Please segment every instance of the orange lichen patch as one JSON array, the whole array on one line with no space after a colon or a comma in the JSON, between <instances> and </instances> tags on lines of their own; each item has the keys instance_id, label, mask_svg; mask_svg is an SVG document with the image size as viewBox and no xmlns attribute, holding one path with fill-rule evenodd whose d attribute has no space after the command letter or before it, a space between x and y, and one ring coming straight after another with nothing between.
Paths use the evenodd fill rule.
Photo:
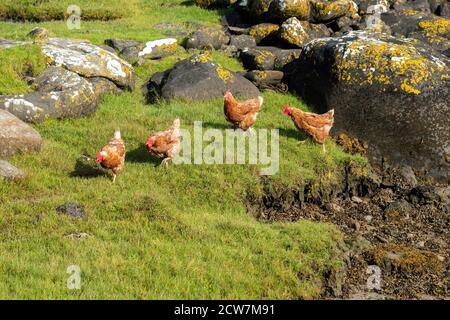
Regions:
<instances>
[{"instance_id":1,"label":"orange lichen patch","mask_svg":"<svg viewBox=\"0 0 450 320\"><path fill-rule=\"evenodd\" d=\"M363 85L370 85L377 83L385 86L389 86L393 89L400 89L404 92L417 95L421 93L420 88L421 84L431 78L435 72L443 72L443 76L448 75L448 67L444 64L434 60L430 60L424 56L415 48L406 44L396 44L366 39L354 41L346 46L343 51L337 54L335 65L335 72L340 80L349 81ZM400 85L397 81L401 79Z\"/></svg>"}]
</instances>

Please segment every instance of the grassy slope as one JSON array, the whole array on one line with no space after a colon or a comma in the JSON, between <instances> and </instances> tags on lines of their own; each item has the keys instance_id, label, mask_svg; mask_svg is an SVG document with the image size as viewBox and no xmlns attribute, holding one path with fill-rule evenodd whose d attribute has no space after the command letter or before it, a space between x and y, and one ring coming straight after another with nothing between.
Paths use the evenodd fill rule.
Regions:
<instances>
[{"instance_id":1,"label":"grassy slope","mask_svg":"<svg viewBox=\"0 0 450 320\"><path fill-rule=\"evenodd\" d=\"M10 184L0 181L0 298L291 298L311 298L320 294L320 280L323 272L339 263L332 257L340 236L332 226L304 221L290 224L276 223L270 225L259 223L245 212L245 197L248 192L259 193L257 169L247 166L173 166L167 172L150 159L142 145L150 131L165 128L174 117L180 117L184 128L191 129L193 121L201 120L211 127L228 128L222 114L222 102L218 100L201 103L174 102L145 105L141 93L137 91L119 96L106 96L95 116L77 120L49 121L35 127L46 140L42 152L36 155L18 155L10 161L28 172L28 178L23 182ZM299 136L288 119L282 116L280 109L284 102L300 105L296 97L265 92L265 104L256 128L280 128L281 170L272 180L293 186L314 178L317 172L333 172L334 168L350 157L329 142L329 153L323 155L320 147L310 143L300 146L296 142ZM191 20L211 24L218 20L218 13L190 6L173 9L160 8L159 1L145 1L139 16L112 22L85 22L80 32L67 30L60 22L42 23L55 36L86 38L98 43L110 37L150 40L162 36L161 31L149 30L154 23L167 21L180 23ZM120 127L127 143L128 152L126 170L114 186L106 176L87 179L71 176L76 160L84 150L91 154L108 141L115 127ZM53 209L68 200L85 204L89 218L80 221L58 216ZM150 62L138 68L138 87L154 72L168 69L176 60L175 56L161 61ZM71 291L66 288L66 267L71 264L81 265L82 273L82 291ZM21 39L32 26L2 22L0 26L0 36ZM214 53L215 60L234 70L242 68L236 60ZM73 232L86 232L91 236L83 241L67 239L63 236ZM0 92L6 89L0 84Z\"/></svg>"}]
</instances>

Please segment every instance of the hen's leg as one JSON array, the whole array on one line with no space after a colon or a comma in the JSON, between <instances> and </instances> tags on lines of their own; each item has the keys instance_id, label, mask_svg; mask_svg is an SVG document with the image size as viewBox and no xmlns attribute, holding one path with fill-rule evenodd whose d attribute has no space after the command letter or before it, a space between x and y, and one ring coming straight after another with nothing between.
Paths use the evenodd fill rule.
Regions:
<instances>
[{"instance_id":1,"label":"hen's leg","mask_svg":"<svg viewBox=\"0 0 450 320\"><path fill-rule=\"evenodd\" d=\"M298 143L299 144L305 144L307 141L307 139L303 140L299 140Z\"/></svg>"},{"instance_id":2,"label":"hen's leg","mask_svg":"<svg viewBox=\"0 0 450 320\"><path fill-rule=\"evenodd\" d=\"M113 173L113 178L112 182L115 183L115 182L117 175Z\"/></svg>"},{"instance_id":3,"label":"hen's leg","mask_svg":"<svg viewBox=\"0 0 450 320\"><path fill-rule=\"evenodd\" d=\"M167 158L163 159L161 164L165 166L165 168L168 168L169 164L167 163L169 162L171 158Z\"/></svg>"},{"instance_id":4,"label":"hen's leg","mask_svg":"<svg viewBox=\"0 0 450 320\"><path fill-rule=\"evenodd\" d=\"M322 144L323 152L324 153L326 153L326 150L325 143Z\"/></svg>"}]
</instances>

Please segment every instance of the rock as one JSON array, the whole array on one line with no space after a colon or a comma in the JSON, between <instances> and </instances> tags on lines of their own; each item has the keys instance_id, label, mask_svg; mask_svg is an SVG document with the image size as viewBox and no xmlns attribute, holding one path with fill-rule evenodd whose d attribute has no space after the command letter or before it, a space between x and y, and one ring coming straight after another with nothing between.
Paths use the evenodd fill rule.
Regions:
<instances>
[{"instance_id":1,"label":"rock","mask_svg":"<svg viewBox=\"0 0 450 320\"><path fill-rule=\"evenodd\" d=\"M243 50L247 48L251 48L256 47L256 42L254 37L249 35L232 35L230 38L230 46L234 46L237 50Z\"/></svg>"},{"instance_id":2,"label":"rock","mask_svg":"<svg viewBox=\"0 0 450 320\"><path fill-rule=\"evenodd\" d=\"M89 234L82 232L74 232L76 233L72 233L65 235L65 239L66 238L74 240L81 240L85 239L89 237Z\"/></svg>"},{"instance_id":3,"label":"rock","mask_svg":"<svg viewBox=\"0 0 450 320\"><path fill-rule=\"evenodd\" d=\"M287 20L282 24L279 32L278 37L287 44L294 47L299 47L301 48L307 43L313 39L318 38L326 37L330 35L328 28L322 24L311 24L306 21L300 21L294 17Z\"/></svg>"},{"instance_id":4,"label":"rock","mask_svg":"<svg viewBox=\"0 0 450 320\"><path fill-rule=\"evenodd\" d=\"M5 180L10 181L19 180L24 178L24 176L23 172L8 162L4 160L0 160L0 177L4 178Z\"/></svg>"},{"instance_id":5,"label":"rock","mask_svg":"<svg viewBox=\"0 0 450 320\"><path fill-rule=\"evenodd\" d=\"M83 206L80 205L76 203L66 203L56 208L56 212L60 214L64 214L75 218L80 218L82 219L86 217L86 212Z\"/></svg>"},{"instance_id":6,"label":"rock","mask_svg":"<svg viewBox=\"0 0 450 320\"><path fill-rule=\"evenodd\" d=\"M296 17L300 20L309 20L311 12L310 4L310 0L273 0L270 5L269 10L270 17L273 19L285 20L292 17Z\"/></svg>"},{"instance_id":7,"label":"rock","mask_svg":"<svg viewBox=\"0 0 450 320\"><path fill-rule=\"evenodd\" d=\"M229 43L230 40L223 30L212 28L206 27L205 27L193 32L190 36L186 43L186 49L216 50L218 50Z\"/></svg>"},{"instance_id":8,"label":"rock","mask_svg":"<svg viewBox=\"0 0 450 320\"><path fill-rule=\"evenodd\" d=\"M410 166L401 166L399 173L400 175L403 179L409 186L414 187L417 185L417 179L413 170Z\"/></svg>"},{"instance_id":9,"label":"rock","mask_svg":"<svg viewBox=\"0 0 450 320\"><path fill-rule=\"evenodd\" d=\"M345 133L362 141L368 143L368 155L372 162L379 164L385 161L397 165L409 165L414 169L434 177L448 181L450 177L450 165L446 160L446 155L450 153L450 118L443 115L450 113L450 89L448 85L450 61L447 57L434 53L427 45L416 41L362 31L354 31L340 37L313 40L305 46L299 59L294 62L284 72L290 89L298 94L320 113L335 108L335 124L332 130L332 135ZM400 129L402 134L396 134Z\"/></svg>"},{"instance_id":10,"label":"rock","mask_svg":"<svg viewBox=\"0 0 450 320\"><path fill-rule=\"evenodd\" d=\"M124 49L120 52L120 56L128 62L133 65L141 65L145 62L144 58L139 56L143 49L143 45L141 46L137 46L129 47Z\"/></svg>"},{"instance_id":11,"label":"rock","mask_svg":"<svg viewBox=\"0 0 450 320\"><path fill-rule=\"evenodd\" d=\"M177 40L172 38L163 39L147 42L143 50L137 55L146 59L159 59L167 56L172 55L178 50Z\"/></svg>"},{"instance_id":12,"label":"rock","mask_svg":"<svg viewBox=\"0 0 450 320\"><path fill-rule=\"evenodd\" d=\"M47 44L42 46L42 51L47 58L50 65L61 66L68 70L76 73L84 77L103 77L115 83L117 86L131 90L134 86L135 77L133 68L130 64L111 53L99 47L84 41L78 40L51 38Z\"/></svg>"},{"instance_id":13,"label":"rock","mask_svg":"<svg viewBox=\"0 0 450 320\"><path fill-rule=\"evenodd\" d=\"M364 202L362 199L356 196L352 196L352 199L351 197L352 202L359 204Z\"/></svg>"},{"instance_id":14,"label":"rock","mask_svg":"<svg viewBox=\"0 0 450 320\"><path fill-rule=\"evenodd\" d=\"M428 251L411 247L391 244L386 244L373 248L368 254L369 260L382 268L386 272L391 272L395 271L421 274L429 272L438 272L443 269L442 263L433 252Z\"/></svg>"},{"instance_id":15,"label":"rock","mask_svg":"<svg viewBox=\"0 0 450 320\"><path fill-rule=\"evenodd\" d=\"M7 111L0 109L0 156L10 156L19 153L38 151L41 149L42 139L38 132Z\"/></svg>"},{"instance_id":16,"label":"rock","mask_svg":"<svg viewBox=\"0 0 450 320\"><path fill-rule=\"evenodd\" d=\"M252 0L250 3L250 15L255 19L264 19L268 14L270 5L273 0Z\"/></svg>"},{"instance_id":17,"label":"rock","mask_svg":"<svg viewBox=\"0 0 450 320\"><path fill-rule=\"evenodd\" d=\"M255 97L259 95L259 91L251 82L235 72L231 71L212 61L208 54L205 53L200 55L196 54L186 60L182 60L175 64L174 68L163 73L158 73L153 76L145 86L144 92L147 93L147 99L152 100L155 89L160 93L161 97L168 100L177 99L192 101L197 101L206 100L223 96L226 90L230 89L236 96L247 97Z\"/></svg>"},{"instance_id":18,"label":"rock","mask_svg":"<svg viewBox=\"0 0 450 320\"><path fill-rule=\"evenodd\" d=\"M410 12L409 13L413 11L427 13L431 13L431 9L428 0L408 0L404 1L399 1L395 3L394 2L393 9L396 11L403 11Z\"/></svg>"},{"instance_id":19,"label":"rock","mask_svg":"<svg viewBox=\"0 0 450 320\"><path fill-rule=\"evenodd\" d=\"M406 37L414 38L427 43L436 50L443 52L450 48L450 19L439 17L432 14L408 10L410 11L391 11L382 15L382 20L391 30L393 35L400 35Z\"/></svg>"},{"instance_id":20,"label":"rock","mask_svg":"<svg viewBox=\"0 0 450 320\"><path fill-rule=\"evenodd\" d=\"M18 41L6 39L0 38L0 49L5 49L14 47L19 46L28 45L32 43L28 41Z\"/></svg>"},{"instance_id":21,"label":"rock","mask_svg":"<svg viewBox=\"0 0 450 320\"><path fill-rule=\"evenodd\" d=\"M364 220L368 223L369 223L373 220L373 216L371 215L366 215L365 217L364 215Z\"/></svg>"},{"instance_id":22,"label":"rock","mask_svg":"<svg viewBox=\"0 0 450 320\"><path fill-rule=\"evenodd\" d=\"M443 208L450 212L450 187L426 186L417 186L410 191L409 198L412 204L416 204L425 205L430 204L428 205L433 205L439 208Z\"/></svg>"},{"instance_id":23,"label":"rock","mask_svg":"<svg viewBox=\"0 0 450 320\"><path fill-rule=\"evenodd\" d=\"M64 69L60 67L49 67L44 73L36 78L32 85L37 91L32 93L8 96L0 96L0 109L5 109L25 122L37 123L49 118L76 118L86 116L95 112L99 101L92 83L75 73Z\"/></svg>"},{"instance_id":24,"label":"rock","mask_svg":"<svg viewBox=\"0 0 450 320\"><path fill-rule=\"evenodd\" d=\"M280 49L273 47L255 47L257 48L247 49L242 51L240 55L240 59L241 59L246 70L273 70L274 68L276 57L274 53Z\"/></svg>"},{"instance_id":25,"label":"rock","mask_svg":"<svg viewBox=\"0 0 450 320\"><path fill-rule=\"evenodd\" d=\"M248 70L282 70L286 65L294 60L300 56L301 50L297 49L285 50L274 47L256 47L254 48L246 49L241 52L240 57L243 63L244 67Z\"/></svg>"},{"instance_id":26,"label":"rock","mask_svg":"<svg viewBox=\"0 0 450 320\"><path fill-rule=\"evenodd\" d=\"M344 16L347 16L353 19L358 18L358 8L356 4L351 0L339 0L331 1L315 0L310 1L314 11L314 17L317 21L322 22L328 22Z\"/></svg>"},{"instance_id":27,"label":"rock","mask_svg":"<svg viewBox=\"0 0 450 320\"><path fill-rule=\"evenodd\" d=\"M448 3L442 3L440 6L440 16L445 18L450 19L450 3L446 2Z\"/></svg>"},{"instance_id":28,"label":"rock","mask_svg":"<svg viewBox=\"0 0 450 320\"><path fill-rule=\"evenodd\" d=\"M123 51L124 49L132 47L137 47L142 46L142 43L139 41L133 40L113 39L106 39L105 42L106 45L115 49L119 53Z\"/></svg>"},{"instance_id":29,"label":"rock","mask_svg":"<svg viewBox=\"0 0 450 320\"><path fill-rule=\"evenodd\" d=\"M256 86L261 87L259 86L275 85L280 84L282 80L284 75L284 73L280 71L270 70L266 71L254 70L255 71L250 71L245 74L244 77L253 82Z\"/></svg>"},{"instance_id":30,"label":"rock","mask_svg":"<svg viewBox=\"0 0 450 320\"><path fill-rule=\"evenodd\" d=\"M403 200L397 200L393 202L392 202L385 208L384 213L384 217L389 220L397 220L401 218L404 219L408 219L411 208L410 204L407 201Z\"/></svg>"},{"instance_id":31,"label":"rock","mask_svg":"<svg viewBox=\"0 0 450 320\"><path fill-rule=\"evenodd\" d=\"M195 3L199 6L203 8L223 7L226 7L235 3L239 1L237 0L194 0Z\"/></svg>"},{"instance_id":32,"label":"rock","mask_svg":"<svg viewBox=\"0 0 450 320\"><path fill-rule=\"evenodd\" d=\"M252 26L248 31L248 34L254 37L257 44L272 44L276 39L277 34L280 28L280 26L276 24L268 23L263 23Z\"/></svg>"}]
</instances>

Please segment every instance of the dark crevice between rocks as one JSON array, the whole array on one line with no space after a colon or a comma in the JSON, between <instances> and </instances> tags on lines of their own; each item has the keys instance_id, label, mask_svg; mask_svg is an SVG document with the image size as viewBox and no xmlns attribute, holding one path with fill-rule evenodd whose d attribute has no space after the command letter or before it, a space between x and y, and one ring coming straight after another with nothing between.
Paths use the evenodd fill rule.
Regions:
<instances>
[{"instance_id":1,"label":"dark crevice between rocks","mask_svg":"<svg viewBox=\"0 0 450 320\"><path fill-rule=\"evenodd\" d=\"M247 211L262 223L269 223L277 221L294 222L303 219L334 224L345 236L345 243L339 243L339 259L343 261L343 267L326 271L323 275L323 285L322 298L329 299L440 299L450 297L450 214L450 189L448 185L440 185L417 177L415 181L402 169L388 168L380 169L372 168L366 173L352 163L347 163L338 174L339 179L332 183L325 184L306 183L301 187L293 188L274 183L267 177L261 178L262 190L261 195L250 194L247 199ZM368 287L368 282L372 283L374 270L381 270L381 288Z\"/></svg>"}]
</instances>

